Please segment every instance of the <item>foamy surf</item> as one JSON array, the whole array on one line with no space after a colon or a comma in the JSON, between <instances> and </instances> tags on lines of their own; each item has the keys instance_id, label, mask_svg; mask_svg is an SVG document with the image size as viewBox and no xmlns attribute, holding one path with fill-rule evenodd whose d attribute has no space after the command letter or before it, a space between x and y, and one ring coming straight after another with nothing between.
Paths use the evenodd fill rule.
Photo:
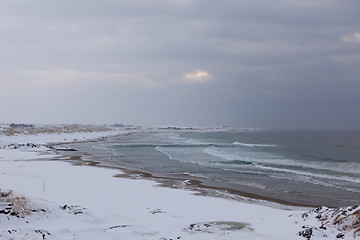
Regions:
<instances>
[{"instance_id":1,"label":"foamy surf","mask_svg":"<svg viewBox=\"0 0 360 240\"><path fill-rule=\"evenodd\" d=\"M235 141L236 142L231 143L234 145L239 145L249 147L275 147L278 145L272 144L253 144L243 143Z\"/></svg>"},{"instance_id":2,"label":"foamy surf","mask_svg":"<svg viewBox=\"0 0 360 240\"><path fill-rule=\"evenodd\" d=\"M171 155L167 152L163 150L160 146L156 146L158 147L155 147L155 151L156 150L164 154L171 160L173 159Z\"/></svg>"}]
</instances>

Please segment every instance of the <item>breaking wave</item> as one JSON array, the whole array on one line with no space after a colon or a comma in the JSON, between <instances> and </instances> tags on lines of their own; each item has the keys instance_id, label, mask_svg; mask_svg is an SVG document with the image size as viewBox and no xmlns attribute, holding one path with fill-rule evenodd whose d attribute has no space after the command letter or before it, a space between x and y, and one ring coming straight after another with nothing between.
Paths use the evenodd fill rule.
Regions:
<instances>
[{"instance_id":1,"label":"breaking wave","mask_svg":"<svg viewBox=\"0 0 360 240\"><path fill-rule=\"evenodd\" d=\"M233 145L239 145L249 147L275 147L278 145L272 144L253 144L243 143L235 141L234 143L233 141Z\"/></svg>"},{"instance_id":2,"label":"breaking wave","mask_svg":"<svg viewBox=\"0 0 360 240\"><path fill-rule=\"evenodd\" d=\"M168 156L168 157L171 161L173 158L169 153L163 150L162 150L160 146L156 146L158 147L155 147L155 151L156 150Z\"/></svg>"}]
</instances>

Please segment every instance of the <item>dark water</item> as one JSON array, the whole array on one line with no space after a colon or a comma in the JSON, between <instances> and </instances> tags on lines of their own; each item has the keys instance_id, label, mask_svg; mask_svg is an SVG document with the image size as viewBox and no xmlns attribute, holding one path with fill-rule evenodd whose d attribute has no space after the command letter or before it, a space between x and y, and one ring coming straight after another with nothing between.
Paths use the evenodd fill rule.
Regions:
<instances>
[{"instance_id":1,"label":"dark water","mask_svg":"<svg viewBox=\"0 0 360 240\"><path fill-rule=\"evenodd\" d=\"M241 132L227 131L208 131L196 132L163 131L159 132L140 132L127 136L123 136L103 142L93 143L92 147L100 151L106 151L112 155L108 160L115 164L164 175L172 175L183 174L217 180L230 189L250 191L261 196L274 198L294 203L313 205L343 206L360 204L360 131L245 131Z\"/></svg>"}]
</instances>

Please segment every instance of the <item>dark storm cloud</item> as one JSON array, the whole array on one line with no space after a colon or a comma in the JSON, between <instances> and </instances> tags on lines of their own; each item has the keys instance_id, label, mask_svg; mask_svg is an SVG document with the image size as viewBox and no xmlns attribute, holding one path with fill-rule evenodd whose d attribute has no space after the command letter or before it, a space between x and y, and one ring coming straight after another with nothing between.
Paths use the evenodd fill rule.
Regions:
<instances>
[{"instance_id":1,"label":"dark storm cloud","mask_svg":"<svg viewBox=\"0 0 360 240\"><path fill-rule=\"evenodd\" d=\"M353 110L360 102L359 66L360 62L360 16L360 5L358 1L342 0L283 0L201 1L183 0L165 1L161 0L141 1L18 1L0 1L0 69L3 94L0 98L2 102L10 102L19 108L25 100L31 99L41 107L26 114L7 106L1 121L13 121L52 122L56 121L75 122L107 122L124 121L145 124L227 124L248 127L302 127L359 128L360 113ZM61 105L57 113L61 118L42 110L48 105Z\"/></svg>"}]
</instances>

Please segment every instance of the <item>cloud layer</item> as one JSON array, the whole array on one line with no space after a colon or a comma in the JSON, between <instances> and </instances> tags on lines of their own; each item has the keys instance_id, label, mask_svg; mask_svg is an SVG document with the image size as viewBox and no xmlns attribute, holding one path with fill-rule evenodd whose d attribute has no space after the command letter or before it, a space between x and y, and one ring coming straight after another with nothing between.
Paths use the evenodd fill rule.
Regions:
<instances>
[{"instance_id":1,"label":"cloud layer","mask_svg":"<svg viewBox=\"0 0 360 240\"><path fill-rule=\"evenodd\" d=\"M14 1L1 1L0 14L0 76L1 90L0 101L6 103L1 116L0 122L124 122L144 124L199 124L234 125L246 127L333 128L360 128L360 113L356 109L360 101L360 76L359 21L360 4L356 1L330 0L317 1L307 0L246 0L236 1L182 0L166 1L162 0L106 1L81 0L73 1L18 0ZM30 110L20 111L28 100L41 107Z\"/></svg>"}]
</instances>

